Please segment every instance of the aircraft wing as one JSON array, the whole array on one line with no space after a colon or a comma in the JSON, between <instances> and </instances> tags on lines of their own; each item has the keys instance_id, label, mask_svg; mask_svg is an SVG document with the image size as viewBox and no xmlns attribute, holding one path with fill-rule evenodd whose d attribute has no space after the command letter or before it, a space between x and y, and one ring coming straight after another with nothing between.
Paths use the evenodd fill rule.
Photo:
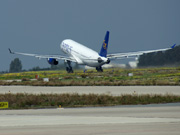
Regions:
<instances>
[{"instance_id":1,"label":"aircraft wing","mask_svg":"<svg viewBox=\"0 0 180 135\"><path fill-rule=\"evenodd\" d=\"M142 51L133 52L123 53L119 53L109 54L108 53L107 58L114 59L123 59L128 58L137 57L143 54L155 52L164 51L171 49L172 49L177 45L175 44L169 48L161 49L154 50Z\"/></svg>"},{"instance_id":2,"label":"aircraft wing","mask_svg":"<svg viewBox=\"0 0 180 135\"><path fill-rule=\"evenodd\" d=\"M53 58L57 60L68 60L74 62L78 62L72 57L65 56L59 55L46 55L32 54L28 53L14 52L10 50L12 49L9 49L9 51L11 54L15 54L27 56L31 56L39 59L44 58L46 59Z\"/></svg>"}]
</instances>

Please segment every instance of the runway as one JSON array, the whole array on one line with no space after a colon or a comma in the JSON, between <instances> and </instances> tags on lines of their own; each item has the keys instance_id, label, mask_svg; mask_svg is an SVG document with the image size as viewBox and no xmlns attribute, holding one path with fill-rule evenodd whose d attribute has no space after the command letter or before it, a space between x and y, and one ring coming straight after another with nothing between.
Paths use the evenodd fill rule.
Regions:
<instances>
[{"instance_id":1,"label":"runway","mask_svg":"<svg viewBox=\"0 0 180 135\"><path fill-rule=\"evenodd\" d=\"M39 94L43 93L45 94L50 93L48 94L57 93L59 94L64 93L70 93L87 94L91 93L98 94L110 94L114 96L117 96L123 94L131 94L135 92L137 94L169 94L180 95L180 86L79 86L61 87L51 87L29 86L0 86L0 93L4 94L5 93L24 93Z\"/></svg>"},{"instance_id":2,"label":"runway","mask_svg":"<svg viewBox=\"0 0 180 135\"><path fill-rule=\"evenodd\" d=\"M71 135L120 135L118 134L125 135L145 135L143 134L150 135L179 135L180 131L180 103L174 104L150 105L128 106L108 107L86 108L77 108L55 109L50 109L28 110L0 110L0 134L3 135L37 135L50 135L48 134L57 135L55 134Z\"/></svg>"},{"instance_id":3,"label":"runway","mask_svg":"<svg viewBox=\"0 0 180 135\"><path fill-rule=\"evenodd\" d=\"M48 134L55 135L59 134L66 135L131 135L170 135L179 135L180 131L180 103L172 103L170 104L144 105L121 106L111 107L101 107L79 108L68 108L46 109L14 110L0 110L0 135L50 135ZM87 94L91 93L100 94L110 94L116 96L123 94L131 94L135 91L137 95L138 94L168 94L180 95L180 86L113 86L107 86L77 87L47 87L25 86L0 86L0 93L31 93L35 94L46 93L72 93Z\"/></svg>"}]
</instances>

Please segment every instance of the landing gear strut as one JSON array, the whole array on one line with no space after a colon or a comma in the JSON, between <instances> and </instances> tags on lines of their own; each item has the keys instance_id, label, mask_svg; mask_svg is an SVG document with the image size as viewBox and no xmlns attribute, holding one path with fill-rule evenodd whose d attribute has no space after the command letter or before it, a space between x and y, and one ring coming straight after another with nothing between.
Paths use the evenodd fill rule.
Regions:
<instances>
[{"instance_id":1,"label":"landing gear strut","mask_svg":"<svg viewBox=\"0 0 180 135\"><path fill-rule=\"evenodd\" d=\"M73 73L73 70L71 66L71 61L67 60L66 62L65 60L66 65L66 69L67 73Z\"/></svg>"},{"instance_id":2,"label":"landing gear strut","mask_svg":"<svg viewBox=\"0 0 180 135\"><path fill-rule=\"evenodd\" d=\"M97 72L103 72L103 70L101 66L97 67L96 68Z\"/></svg>"}]
</instances>

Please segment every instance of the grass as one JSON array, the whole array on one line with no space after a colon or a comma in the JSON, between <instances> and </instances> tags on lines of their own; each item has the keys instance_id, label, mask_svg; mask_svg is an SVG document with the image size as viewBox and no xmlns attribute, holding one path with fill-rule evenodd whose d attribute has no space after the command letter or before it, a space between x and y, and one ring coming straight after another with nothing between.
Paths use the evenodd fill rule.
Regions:
<instances>
[{"instance_id":1,"label":"grass","mask_svg":"<svg viewBox=\"0 0 180 135\"><path fill-rule=\"evenodd\" d=\"M20 85L43 86L111 86L134 85L180 85L180 68L147 68L145 69L105 69L103 73L98 73L94 70L91 70L85 73L79 70L75 71L75 73L69 74L64 71L48 71L26 72L18 73L0 74L0 85ZM126 105L146 104L159 103L169 103L180 102L180 96L170 95L171 94L161 95L138 95L134 94L130 95L123 95L115 97L107 94L98 95L96 94L80 95L76 93L74 94L40 94L36 95L24 93L20 93L16 94L0 94L0 103L5 101L9 102L9 109L15 109L36 108L57 107L60 105L63 107L71 107L94 106L103 106ZM35 78L35 75L39 75L39 79L34 81L30 80ZM49 78L50 82L44 82L42 78ZM133 76L128 76L129 72L133 74ZM11 82L6 80L14 80ZM19 79L20 81L16 81Z\"/></svg>"},{"instance_id":2,"label":"grass","mask_svg":"<svg viewBox=\"0 0 180 135\"><path fill-rule=\"evenodd\" d=\"M36 95L24 93L20 93L16 94L0 94L0 102L5 102L3 101L9 102L9 109L17 109L38 108L56 108L60 105L63 107L73 107L94 106L105 106L126 105L131 105L144 104L148 104L157 103L155 104L162 103L169 103L180 102L180 96L170 95L169 94L163 95L148 95L150 94L144 95L140 95L134 94L130 95L113 96L106 94L100 94L102 95L94 94L88 94L80 95L76 93L72 94L40 94Z\"/></svg>"},{"instance_id":3,"label":"grass","mask_svg":"<svg viewBox=\"0 0 180 135\"><path fill-rule=\"evenodd\" d=\"M65 72L67 71L45 71L29 72L15 73L1 74L0 77L0 85L20 85L47 86L91 86L95 85L100 86L111 86L132 85L180 85L180 68L145 68L143 69L105 69L103 73L99 73L94 70L89 70L88 72L84 73L80 70L75 71L75 73L69 74ZM32 81L29 79L34 79L35 75L39 75L39 79L36 81ZM50 82L43 82L43 78L50 78ZM12 82L8 82L5 80L15 80ZM128 76L129 73L133 73L133 76ZM17 79L23 80L21 82L17 82Z\"/></svg>"}]
</instances>

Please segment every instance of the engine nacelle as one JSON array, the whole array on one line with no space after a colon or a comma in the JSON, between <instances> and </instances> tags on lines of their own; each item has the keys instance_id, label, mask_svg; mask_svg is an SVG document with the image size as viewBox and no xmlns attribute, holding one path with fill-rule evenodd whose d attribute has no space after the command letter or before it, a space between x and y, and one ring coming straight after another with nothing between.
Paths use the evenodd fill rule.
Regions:
<instances>
[{"instance_id":1,"label":"engine nacelle","mask_svg":"<svg viewBox=\"0 0 180 135\"><path fill-rule=\"evenodd\" d=\"M110 59L108 57L107 64L111 63L110 62Z\"/></svg>"},{"instance_id":2,"label":"engine nacelle","mask_svg":"<svg viewBox=\"0 0 180 135\"><path fill-rule=\"evenodd\" d=\"M58 61L57 60L53 58L49 58L48 61L49 64L52 65L58 65Z\"/></svg>"},{"instance_id":3,"label":"engine nacelle","mask_svg":"<svg viewBox=\"0 0 180 135\"><path fill-rule=\"evenodd\" d=\"M97 61L98 61L98 63L104 62L103 61L100 56Z\"/></svg>"}]
</instances>

